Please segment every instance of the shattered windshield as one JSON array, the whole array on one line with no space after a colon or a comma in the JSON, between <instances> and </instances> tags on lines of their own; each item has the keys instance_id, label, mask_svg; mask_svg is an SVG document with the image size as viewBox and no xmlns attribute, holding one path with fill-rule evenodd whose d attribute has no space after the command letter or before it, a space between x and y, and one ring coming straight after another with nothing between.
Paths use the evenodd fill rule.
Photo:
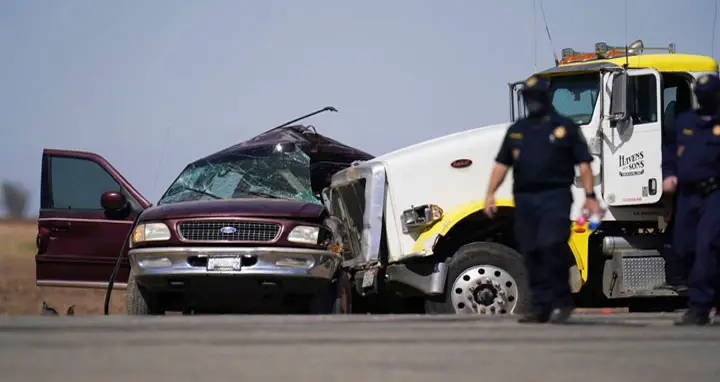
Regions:
<instances>
[{"instance_id":1,"label":"shattered windshield","mask_svg":"<svg viewBox=\"0 0 720 382\"><path fill-rule=\"evenodd\" d=\"M230 153L220 158L192 164L185 169L159 200L158 205L168 204L188 201L244 198L280 198L322 204L314 195L311 188L310 157L298 148L288 152L277 151L273 145L268 147L253 148L234 153Z\"/></svg>"}]
</instances>

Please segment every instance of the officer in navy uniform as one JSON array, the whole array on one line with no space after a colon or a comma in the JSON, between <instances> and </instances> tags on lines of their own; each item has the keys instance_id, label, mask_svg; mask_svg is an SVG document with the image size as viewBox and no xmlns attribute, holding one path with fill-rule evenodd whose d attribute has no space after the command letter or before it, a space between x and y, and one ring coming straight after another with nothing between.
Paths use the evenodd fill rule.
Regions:
<instances>
[{"instance_id":1,"label":"officer in navy uniform","mask_svg":"<svg viewBox=\"0 0 720 382\"><path fill-rule=\"evenodd\" d=\"M687 279L693 259L685 257L689 254L676 252L672 245L676 214L675 212L677 195L673 192L667 192L671 194L664 201L670 205L664 206L667 212L665 217L666 223L666 227L663 233L661 252L665 262L665 268L666 282L654 289L660 289L671 290L679 293L683 293L687 292ZM674 120L669 130L663 129L662 149L662 178L666 179L676 174L675 164L676 150L676 130Z\"/></svg>"},{"instance_id":2,"label":"officer in navy uniform","mask_svg":"<svg viewBox=\"0 0 720 382\"><path fill-rule=\"evenodd\" d=\"M664 191L677 193L673 246L681 257L694 258L688 281L689 309L675 324L682 325L707 325L712 307L717 304L718 270L720 258L720 130L720 79L715 75L703 75L696 82L694 91L699 108L682 113L678 118L676 126L676 150L675 163L665 167L674 168L675 174L664 179L663 184Z\"/></svg>"},{"instance_id":3,"label":"officer in navy uniform","mask_svg":"<svg viewBox=\"0 0 720 382\"><path fill-rule=\"evenodd\" d=\"M575 176L575 166L579 164L581 180L586 192L585 207L592 213L602 214L593 191L593 179L590 164L593 159L589 153L587 143L579 127L571 120L559 114L552 106L550 95L550 83L541 77L529 77L521 91L528 110L528 116L515 122L508 129L495 161L488 187L484 212L491 219L496 212L495 193L504 180L509 168L513 167L513 189L515 208L514 228L515 240L524 258L531 291L531 309L518 320L523 323L564 323L574 310L574 300L569 285L569 270L573 256L568 244L571 227L570 215L573 198L571 189Z\"/></svg>"}]
</instances>

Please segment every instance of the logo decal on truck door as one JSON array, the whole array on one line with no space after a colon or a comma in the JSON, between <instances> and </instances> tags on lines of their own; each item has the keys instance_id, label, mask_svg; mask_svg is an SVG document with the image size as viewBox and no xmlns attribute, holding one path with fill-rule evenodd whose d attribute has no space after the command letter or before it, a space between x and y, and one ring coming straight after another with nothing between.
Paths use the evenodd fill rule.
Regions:
<instances>
[{"instance_id":1,"label":"logo decal on truck door","mask_svg":"<svg viewBox=\"0 0 720 382\"><path fill-rule=\"evenodd\" d=\"M625 155L619 155L618 159L619 175L622 177L642 175L644 172L644 154L643 150L638 152L627 156Z\"/></svg>"}]
</instances>

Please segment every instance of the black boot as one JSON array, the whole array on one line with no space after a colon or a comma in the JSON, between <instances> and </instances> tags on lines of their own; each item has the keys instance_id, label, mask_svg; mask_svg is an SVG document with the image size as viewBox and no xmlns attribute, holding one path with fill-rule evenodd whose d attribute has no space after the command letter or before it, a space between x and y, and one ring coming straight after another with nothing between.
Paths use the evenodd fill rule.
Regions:
<instances>
[{"instance_id":1,"label":"black boot","mask_svg":"<svg viewBox=\"0 0 720 382\"><path fill-rule=\"evenodd\" d=\"M569 318L574 310L573 306L554 309L549 319L550 323L555 324L562 324L566 323Z\"/></svg>"},{"instance_id":2,"label":"black boot","mask_svg":"<svg viewBox=\"0 0 720 382\"><path fill-rule=\"evenodd\" d=\"M683 316L674 322L675 326L698 325L704 325L708 324L710 320L709 313L702 313L695 311L688 310L682 315Z\"/></svg>"},{"instance_id":3,"label":"black boot","mask_svg":"<svg viewBox=\"0 0 720 382\"><path fill-rule=\"evenodd\" d=\"M531 312L524 314L519 320L518 318L518 323L544 323L548 322L550 318L550 312L531 311Z\"/></svg>"}]
</instances>

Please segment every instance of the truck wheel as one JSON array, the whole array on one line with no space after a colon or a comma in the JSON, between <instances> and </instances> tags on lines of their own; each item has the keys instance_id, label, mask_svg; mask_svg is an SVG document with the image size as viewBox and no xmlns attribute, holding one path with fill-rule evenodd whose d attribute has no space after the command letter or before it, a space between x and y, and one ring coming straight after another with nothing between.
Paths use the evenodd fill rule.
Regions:
<instances>
[{"instance_id":1,"label":"truck wheel","mask_svg":"<svg viewBox=\"0 0 720 382\"><path fill-rule=\"evenodd\" d=\"M346 272L342 270L338 270L338 274L334 282L331 283L312 299L311 304L311 314L351 314L352 310L352 285Z\"/></svg>"},{"instance_id":2,"label":"truck wheel","mask_svg":"<svg viewBox=\"0 0 720 382\"><path fill-rule=\"evenodd\" d=\"M148 291L137 283L132 273L131 273L128 280L125 305L127 315L165 315L165 310L160 305L157 296Z\"/></svg>"},{"instance_id":3,"label":"truck wheel","mask_svg":"<svg viewBox=\"0 0 720 382\"><path fill-rule=\"evenodd\" d=\"M492 315L515 314L525 312L529 303L529 288L522 256L512 248L500 244L487 242L473 242L460 247L448 262L448 271L445 292L442 296L428 299L425 304L426 312L432 314L469 314Z\"/></svg>"}]
</instances>

